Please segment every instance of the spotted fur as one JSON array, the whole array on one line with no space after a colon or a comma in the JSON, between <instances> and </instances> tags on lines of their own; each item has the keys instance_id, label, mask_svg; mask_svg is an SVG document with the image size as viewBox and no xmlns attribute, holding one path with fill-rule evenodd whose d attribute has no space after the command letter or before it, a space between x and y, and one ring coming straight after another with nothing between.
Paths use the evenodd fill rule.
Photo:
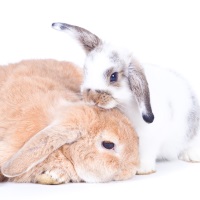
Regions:
<instances>
[{"instance_id":1,"label":"spotted fur","mask_svg":"<svg viewBox=\"0 0 200 200\"><path fill-rule=\"evenodd\" d=\"M62 25L66 28L64 31L79 41L86 53L84 80L82 86L82 91L84 95L84 99L90 104L94 104L105 109L110 109L114 107L120 108L129 118L136 129L139 138L140 166L138 170L138 174L148 174L156 171L155 163L157 159L180 159L192 162L200 162L200 110L197 98L188 83L178 75L171 71L150 65L143 65L135 59L134 55L129 51L115 46L98 38L96 35L86 30L83 35L92 40L94 38L101 41L88 52L84 46L87 46L86 41L81 41L77 39L77 32L80 33L76 26L59 23L55 23L53 27L57 29ZM114 84L108 81L112 72L116 72L120 74L119 78ZM69 29L75 34L70 34ZM93 43L90 40L89 44Z\"/></svg>"}]
</instances>

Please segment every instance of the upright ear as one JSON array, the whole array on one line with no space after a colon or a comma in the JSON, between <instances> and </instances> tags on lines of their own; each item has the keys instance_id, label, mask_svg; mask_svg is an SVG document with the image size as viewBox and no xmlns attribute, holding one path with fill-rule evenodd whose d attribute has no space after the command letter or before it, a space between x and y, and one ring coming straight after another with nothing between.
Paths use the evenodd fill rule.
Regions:
<instances>
[{"instance_id":1,"label":"upright ear","mask_svg":"<svg viewBox=\"0 0 200 200\"><path fill-rule=\"evenodd\" d=\"M66 32L67 33L72 37L78 41L80 43L87 54L95 48L101 44L102 44L102 41L94 34L83 28L76 26L64 23L53 23L52 26L54 29Z\"/></svg>"},{"instance_id":2,"label":"upright ear","mask_svg":"<svg viewBox=\"0 0 200 200\"><path fill-rule=\"evenodd\" d=\"M53 124L55 125L50 125L44 129L42 130L34 136L15 154L11 157L12 158L5 163L4 163L1 169L2 174L7 177L15 177L20 175L26 172L31 169L35 166L40 163L44 160L54 151L63 145L67 143L71 143L75 141L80 137L80 133L79 130L69 129L66 127L61 125L57 125Z\"/></svg>"},{"instance_id":3,"label":"upright ear","mask_svg":"<svg viewBox=\"0 0 200 200\"><path fill-rule=\"evenodd\" d=\"M144 121L148 123L152 123L154 119L154 117L151 106L150 99L150 94L147 80L142 67L139 62L138 62L134 59L133 59L129 67L128 76L128 78L131 90L132 90L137 102L142 116Z\"/></svg>"}]
</instances>

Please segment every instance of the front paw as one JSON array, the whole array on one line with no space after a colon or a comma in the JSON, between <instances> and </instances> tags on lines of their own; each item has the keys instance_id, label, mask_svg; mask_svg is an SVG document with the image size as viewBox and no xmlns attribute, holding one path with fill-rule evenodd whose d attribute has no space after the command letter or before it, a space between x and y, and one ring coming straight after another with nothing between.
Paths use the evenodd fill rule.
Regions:
<instances>
[{"instance_id":1,"label":"front paw","mask_svg":"<svg viewBox=\"0 0 200 200\"><path fill-rule=\"evenodd\" d=\"M63 170L57 169L56 168L49 171L46 171L41 174L40 174L35 177L35 182L40 184L53 185L61 184L70 182L71 181L72 181L67 172Z\"/></svg>"},{"instance_id":2,"label":"front paw","mask_svg":"<svg viewBox=\"0 0 200 200\"><path fill-rule=\"evenodd\" d=\"M9 181L14 182L35 183L51 185L55 185L64 183L73 182L81 182L81 181L76 172L72 163L64 156L62 150L58 150L53 153L45 160L41 163L40 163L33 168L27 172L19 176L11 178L9 178Z\"/></svg>"},{"instance_id":3,"label":"front paw","mask_svg":"<svg viewBox=\"0 0 200 200\"><path fill-rule=\"evenodd\" d=\"M71 182L81 182L81 180L78 176L71 162L65 158L60 156L60 159L56 159L50 160L50 157L44 165L41 166L42 171L40 172L42 173L36 173L35 179L34 182L41 184L46 184L50 185L50 184L54 185L66 183ZM61 160L61 157L62 158L64 159ZM51 159L53 156L52 154L52 156Z\"/></svg>"},{"instance_id":4,"label":"front paw","mask_svg":"<svg viewBox=\"0 0 200 200\"><path fill-rule=\"evenodd\" d=\"M74 173L68 168L68 170L65 168L61 169L60 167L58 168L55 167L50 170L44 171L44 172L40 174L35 177L35 182L41 184L54 185L66 183L73 182L81 182L81 179Z\"/></svg>"},{"instance_id":5,"label":"front paw","mask_svg":"<svg viewBox=\"0 0 200 200\"><path fill-rule=\"evenodd\" d=\"M138 170L137 168L137 173L135 174L140 175L148 175L156 172L155 166L155 162L151 162L147 161L149 162L145 161L147 162L141 161Z\"/></svg>"},{"instance_id":6,"label":"front paw","mask_svg":"<svg viewBox=\"0 0 200 200\"><path fill-rule=\"evenodd\" d=\"M189 148L185 150L182 152L181 153L179 156L179 159L187 162L192 162L197 163L195 162L200 162L200 150L199 146L198 148L191 148L193 147Z\"/></svg>"}]
</instances>

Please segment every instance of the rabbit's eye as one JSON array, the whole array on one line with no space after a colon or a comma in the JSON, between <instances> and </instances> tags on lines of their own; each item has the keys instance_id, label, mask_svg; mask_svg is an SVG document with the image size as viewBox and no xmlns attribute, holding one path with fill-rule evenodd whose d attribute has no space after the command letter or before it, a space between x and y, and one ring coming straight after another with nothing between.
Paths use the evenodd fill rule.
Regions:
<instances>
[{"instance_id":1,"label":"rabbit's eye","mask_svg":"<svg viewBox=\"0 0 200 200\"><path fill-rule=\"evenodd\" d=\"M118 79L118 72L115 72L111 74L110 78L110 82L116 82Z\"/></svg>"},{"instance_id":2,"label":"rabbit's eye","mask_svg":"<svg viewBox=\"0 0 200 200\"><path fill-rule=\"evenodd\" d=\"M115 145L113 142L105 141L103 141L102 144L103 147L107 149L113 149Z\"/></svg>"}]
</instances>

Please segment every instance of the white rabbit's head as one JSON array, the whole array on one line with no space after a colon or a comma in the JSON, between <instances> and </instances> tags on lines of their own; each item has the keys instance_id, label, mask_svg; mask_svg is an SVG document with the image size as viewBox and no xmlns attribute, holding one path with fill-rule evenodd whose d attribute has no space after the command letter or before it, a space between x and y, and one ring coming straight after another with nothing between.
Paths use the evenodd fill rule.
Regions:
<instances>
[{"instance_id":1,"label":"white rabbit's head","mask_svg":"<svg viewBox=\"0 0 200 200\"><path fill-rule=\"evenodd\" d=\"M128 50L117 48L109 43L103 41L98 37L92 33L85 29L80 27L63 23L53 23L52 26L55 29L63 31L67 33L77 40L81 45L86 53L86 58L84 66L84 81L82 85L82 91L84 99L90 104L94 104L106 109L112 108L129 101L133 100L133 97L136 100L138 107L143 118L147 123L153 122L154 118L151 107L149 90L147 81L141 65L133 56Z\"/></svg>"}]
</instances>

